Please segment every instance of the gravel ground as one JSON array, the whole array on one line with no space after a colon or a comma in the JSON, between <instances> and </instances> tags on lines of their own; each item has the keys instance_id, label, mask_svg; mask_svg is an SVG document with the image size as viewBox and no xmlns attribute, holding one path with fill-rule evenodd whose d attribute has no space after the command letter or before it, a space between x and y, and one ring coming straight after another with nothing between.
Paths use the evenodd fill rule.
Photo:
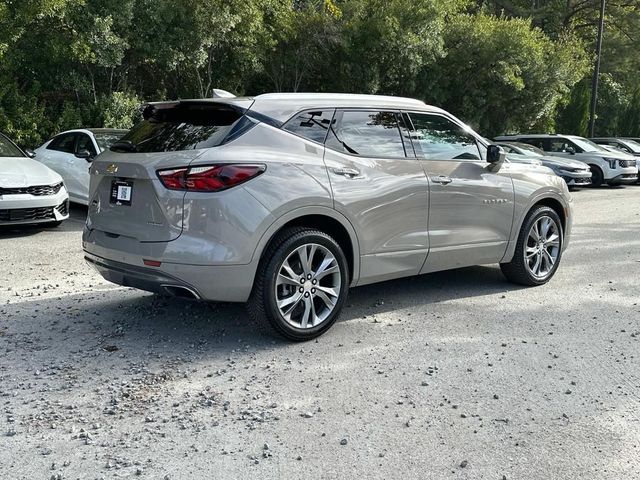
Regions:
<instances>
[{"instance_id":1,"label":"gravel ground","mask_svg":"<svg viewBox=\"0 0 640 480\"><path fill-rule=\"evenodd\" d=\"M0 231L0 479L86 479L130 477L161 479L212 478L297 478L512 479L640 479L640 187L577 191L574 195L576 221L572 243L553 282L530 290L506 283L497 267L475 267L354 289L341 319L326 336L307 344L293 344L262 337L249 323L241 305L204 304L163 298L106 283L83 262L80 241L84 211L75 207L72 219L56 230Z\"/></svg>"}]
</instances>

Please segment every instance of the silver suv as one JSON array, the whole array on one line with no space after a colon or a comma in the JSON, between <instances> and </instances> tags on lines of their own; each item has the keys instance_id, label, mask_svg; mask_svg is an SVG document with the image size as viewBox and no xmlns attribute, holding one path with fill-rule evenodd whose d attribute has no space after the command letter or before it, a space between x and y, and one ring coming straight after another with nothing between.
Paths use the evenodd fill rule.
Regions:
<instances>
[{"instance_id":1,"label":"silver suv","mask_svg":"<svg viewBox=\"0 0 640 480\"><path fill-rule=\"evenodd\" d=\"M508 135L496 137L496 142L520 142L529 144L556 155L581 161L589 165L592 173L592 186L598 187L605 183L612 185L630 184L636 182L638 178L638 173L635 160L630 158L624 153L616 153L602 149L595 143L585 138L571 135L545 134L525 134L523 135Z\"/></svg>"},{"instance_id":2,"label":"silver suv","mask_svg":"<svg viewBox=\"0 0 640 480\"><path fill-rule=\"evenodd\" d=\"M144 110L145 120L91 164L89 214L83 236L84 257L109 281L154 292L212 301L248 302L250 315L291 340L308 340L325 332L336 321L351 287L430 272L481 264L499 263L507 279L526 285L543 285L555 274L568 241L572 223L571 200L565 182L545 167L504 162L504 151L487 143L456 118L442 110L412 99L361 95L315 94L268 94L255 97L151 103Z\"/></svg>"}]
</instances>

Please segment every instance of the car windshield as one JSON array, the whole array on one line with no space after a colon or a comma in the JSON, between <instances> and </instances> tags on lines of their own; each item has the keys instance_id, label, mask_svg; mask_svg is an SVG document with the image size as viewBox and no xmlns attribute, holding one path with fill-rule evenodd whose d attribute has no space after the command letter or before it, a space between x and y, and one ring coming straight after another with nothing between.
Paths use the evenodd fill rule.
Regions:
<instances>
[{"instance_id":1,"label":"car windshield","mask_svg":"<svg viewBox=\"0 0 640 480\"><path fill-rule=\"evenodd\" d=\"M621 143L634 153L640 153L640 143L637 142L633 140L622 140Z\"/></svg>"},{"instance_id":2,"label":"car windshield","mask_svg":"<svg viewBox=\"0 0 640 480\"><path fill-rule=\"evenodd\" d=\"M603 150L600 146L589 140L585 138L579 137L571 137L571 141L577 145L582 151L587 152L600 152Z\"/></svg>"},{"instance_id":3,"label":"car windshield","mask_svg":"<svg viewBox=\"0 0 640 480\"><path fill-rule=\"evenodd\" d=\"M94 136L98 145L102 151L109 149L109 147L117 141L124 136L125 132L103 132L99 133L95 133Z\"/></svg>"},{"instance_id":4,"label":"car windshield","mask_svg":"<svg viewBox=\"0 0 640 480\"><path fill-rule=\"evenodd\" d=\"M8 138L1 134L0 135L0 157L23 157L24 155L19 148L16 147Z\"/></svg>"},{"instance_id":5,"label":"car windshield","mask_svg":"<svg viewBox=\"0 0 640 480\"><path fill-rule=\"evenodd\" d=\"M531 155L536 156L540 156L540 157L544 156L544 151L535 146L523 143L514 143L513 146L523 151L523 154Z\"/></svg>"}]
</instances>

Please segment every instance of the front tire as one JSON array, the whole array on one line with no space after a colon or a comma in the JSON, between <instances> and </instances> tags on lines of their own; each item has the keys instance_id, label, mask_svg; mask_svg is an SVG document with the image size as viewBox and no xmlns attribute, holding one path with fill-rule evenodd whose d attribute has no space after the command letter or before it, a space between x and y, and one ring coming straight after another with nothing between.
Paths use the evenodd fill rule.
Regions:
<instances>
[{"instance_id":1,"label":"front tire","mask_svg":"<svg viewBox=\"0 0 640 480\"><path fill-rule=\"evenodd\" d=\"M602 171L599 167L594 165L590 165L590 169L592 173L592 181L591 186L595 188L598 187L602 186L604 182L604 175Z\"/></svg>"},{"instance_id":2,"label":"front tire","mask_svg":"<svg viewBox=\"0 0 640 480\"><path fill-rule=\"evenodd\" d=\"M562 223L557 213L552 208L541 206L531 210L526 217L518 237L516 249L511 262L500 264L501 269L506 278L512 282L528 286L536 286L545 284L553 277L559 265L562 256L563 236Z\"/></svg>"},{"instance_id":3,"label":"front tire","mask_svg":"<svg viewBox=\"0 0 640 480\"><path fill-rule=\"evenodd\" d=\"M325 333L336 321L347 297L349 282L349 270L345 255L338 243L330 236L320 230L298 227L285 230L277 237L265 254L258 269L254 286L248 305L249 314L262 326L267 326L269 330L294 341L308 341Z\"/></svg>"}]
</instances>

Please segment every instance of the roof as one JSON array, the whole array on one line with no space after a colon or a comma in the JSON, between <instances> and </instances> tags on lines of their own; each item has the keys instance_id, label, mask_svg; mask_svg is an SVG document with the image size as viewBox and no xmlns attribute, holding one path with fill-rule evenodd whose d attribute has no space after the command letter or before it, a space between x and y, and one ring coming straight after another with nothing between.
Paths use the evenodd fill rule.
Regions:
<instances>
[{"instance_id":1,"label":"roof","mask_svg":"<svg viewBox=\"0 0 640 480\"><path fill-rule=\"evenodd\" d=\"M254 97L254 103L250 109L279 121L284 122L297 112L303 110L317 108L360 108L413 109L424 111L444 112L440 108L429 106L419 100L401 97L374 95L337 93L269 93Z\"/></svg>"},{"instance_id":2,"label":"roof","mask_svg":"<svg viewBox=\"0 0 640 480\"><path fill-rule=\"evenodd\" d=\"M442 109L427 105L419 100L402 97L375 95L338 93L270 93L251 97L245 97L190 99L183 99L174 101L152 102L144 104L160 108L182 104L224 104L255 112L278 122L285 122L299 111L318 108L361 108L417 110L441 113L446 113Z\"/></svg>"},{"instance_id":3,"label":"roof","mask_svg":"<svg viewBox=\"0 0 640 480\"><path fill-rule=\"evenodd\" d=\"M584 138L579 136L573 135L561 134L557 134L518 134L500 135L495 137L496 140L501 141L510 140L514 140L520 138Z\"/></svg>"}]
</instances>

